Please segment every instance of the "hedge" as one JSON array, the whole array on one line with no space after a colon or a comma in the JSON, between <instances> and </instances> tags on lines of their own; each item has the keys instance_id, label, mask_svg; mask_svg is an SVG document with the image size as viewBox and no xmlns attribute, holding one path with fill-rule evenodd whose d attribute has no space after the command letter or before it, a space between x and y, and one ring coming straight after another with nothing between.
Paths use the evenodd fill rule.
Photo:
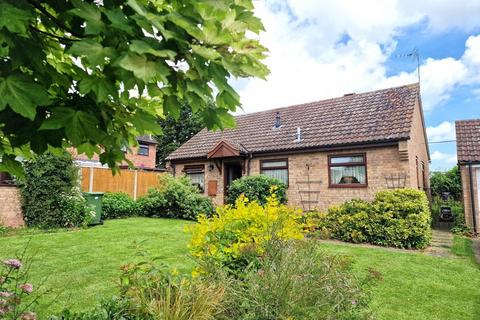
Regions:
<instances>
[{"instance_id":1,"label":"hedge","mask_svg":"<svg viewBox=\"0 0 480 320\"><path fill-rule=\"evenodd\" d=\"M425 248L431 241L431 219L427 197L423 191L412 189L399 189L397 190L387 190L376 193L375 198L372 202L357 199L348 201L341 205L330 208L327 213L310 213L307 217L308 225L318 234L323 237L327 237L355 243L368 243L385 246L404 248L413 248L418 249Z\"/></svg>"},{"instance_id":2,"label":"hedge","mask_svg":"<svg viewBox=\"0 0 480 320\"><path fill-rule=\"evenodd\" d=\"M257 202L262 205L266 204L268 196L273 192L280 203L285 204L287 200L286 193L287 185L279 180L275 178L265 175L255 175L251 176L245 176L232 182L228 189L226 203L230 204L234 204L237 199L243 194L248 200Z\"/></svg>"}]
</instances>

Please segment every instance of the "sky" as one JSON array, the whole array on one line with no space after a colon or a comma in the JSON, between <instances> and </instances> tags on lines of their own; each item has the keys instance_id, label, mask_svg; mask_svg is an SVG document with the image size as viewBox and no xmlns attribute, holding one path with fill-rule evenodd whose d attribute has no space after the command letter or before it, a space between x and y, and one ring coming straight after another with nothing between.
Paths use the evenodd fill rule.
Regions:
<instances>
[{"instance_id":1,"label":"sky","mask_svg":"<svg viewBox=\"0 0 480 320\"><path fill-rule=\"evenodd\" d=\"M480 118L480 1L404 0L361 1L297 0L255 0L256 15L263 20L266 31L260 34L260 41L270 50L266 62L271 72L267 80L251 79L234 80L233 85L240 94L244 113L269 109L340 96L346 93L361 92L418 82L416 58L407 55L417 49L420 64L421 92L429 142L455 140L454 120ZM430 144L431 170L446 170L456 164L456 147L454 142Z\"/></svg>"}]
</instances>

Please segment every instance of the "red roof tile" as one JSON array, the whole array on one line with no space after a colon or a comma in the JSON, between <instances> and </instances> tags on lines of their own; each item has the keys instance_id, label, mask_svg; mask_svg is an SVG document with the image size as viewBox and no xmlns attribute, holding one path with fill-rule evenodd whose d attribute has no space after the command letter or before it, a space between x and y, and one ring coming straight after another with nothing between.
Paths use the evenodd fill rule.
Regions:
<instances>
[{"instance_id":1,"label":"red roof tile","mask_svg":"<svg viewBox=\"0 0 480 320\"><path fill-rule=\"evenodd\" d=\"M316 148L335 146L404 140L409 138L415 102L418 97L418 83L403 86L358 94L348 95L342 97L236 116L237 127L221 131L209 131L205 129L194 136L170 155L167 160L203 158L222 139L238 145L248 152L257 153ZM275 118L278 111L281 119L281 127L275 128ZM301 129L301 142L296 141L297 128Z\"/></svg>"},{"instance_id":2,"label":"red roof tile","mask_svg":"<svg viewBox=\"0 0 480 320\"><path fill-rule=\"evenodd\" d=\"M480 162L480 119L475 119L471 120L460 120L455 122L456 131L457 157L458 161L462 163L469 162Z\"/></svg>"}]
</instances>

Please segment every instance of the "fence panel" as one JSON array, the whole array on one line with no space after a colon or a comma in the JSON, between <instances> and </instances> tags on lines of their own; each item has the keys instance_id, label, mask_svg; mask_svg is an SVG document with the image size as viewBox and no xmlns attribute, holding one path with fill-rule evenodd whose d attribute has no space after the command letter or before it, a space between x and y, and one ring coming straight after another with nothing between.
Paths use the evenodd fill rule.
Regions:
<instances>
[{"instance_id":1,"label":"fence panel","mask_svg":"<svg viewBox=\"0 0 480 320\"><path fill-rule=\"evenodd\" d=\"M82 177L81 182L82 191L91 192L125 192L135 199L142 195L146 194L149 188L155 187L158 183L158 177L164 172L144 171L125 169L121 169L119 173L113 175L110 169L90 167L82 167L81 173Z\"/></svg>"}]
</instances>

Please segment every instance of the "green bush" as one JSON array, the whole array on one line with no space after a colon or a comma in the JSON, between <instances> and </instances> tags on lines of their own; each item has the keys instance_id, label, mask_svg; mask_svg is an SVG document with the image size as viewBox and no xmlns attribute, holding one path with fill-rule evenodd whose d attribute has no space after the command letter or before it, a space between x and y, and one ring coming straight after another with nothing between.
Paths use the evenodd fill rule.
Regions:
<instances>
[{"instance_id":1,"label":"green bush","mask_svg":"<svg viewBox=\"0 0 480 320\"><path fill-rule=\"evenodd\" d=\"M134 200L127 194L123 192L108 192L104 194L102 201L102 219L110 219L123 218L132 216L136 215L137 211L137 206Z\"/></svg>"},{"instance_id":2,"label":"green bush","mask_svg":"<svg viewBox=\"0 0 480 320\"><path fill-rule=\"evenodd\" d=\"M245 176L232 182L229 186L226 201L229 204L234 204L242 193L247 199L258 202L262 205L266 204L266 199L271 193L272 187L275 187L275 194L280 203L287 203L286 191L287 187L286 184L275 178L264 175L256 175L252 176Z\"/></svg>"},{"instance_id":3,"label":"green bush","mask_svg":"<svg viewBox=\"0 0 480 320\"><path fill-rule=\"evenodd\" d=\"M212 215L214 211L213 203L210 199L199 194L197 187L193 185L188 177L175 178L170 175L166 174L160 177L159 183L159 187L149 190L146 196L140 198L137 202L138 211L140 215L150 217L179 218L184 219L195 220L199 214Z\"/></svg>"},{"instance_id":4,"label":"green bush","mask_svg":"<svg viewBox=\"0 0 480 320\"><path fill-rule=\"evenodd\" d=\"M310 214L307 218L307 225L314 228L320 235L351 242L361 243L365 242L378 245L405 248L424 248L429 244L431 237L431 220L427 197L423 191L412 189L400 189L398 190L387 190L376 193L374 201L370 202L359 200L351 200L341 205L330 208L326 214Z\"/></svg>"},{"instance_id":5,"label":"green bush","mask_svg":"<svg viewBox=\"0 0 480 320\"><path fill-rule=\"evenodd\" d=\"M51 153L47 153L39 156L34 160L25 163L25 180L22 186L21 194L22 196L22 209L27 226L32 226L44 229L67 227L76 227L88 224L92 217L90 208L88 206L80 191L78 177L78 169L74 164L71 155L65 152L64 154L58 156Z\"/></svg>"}]
</instances>

